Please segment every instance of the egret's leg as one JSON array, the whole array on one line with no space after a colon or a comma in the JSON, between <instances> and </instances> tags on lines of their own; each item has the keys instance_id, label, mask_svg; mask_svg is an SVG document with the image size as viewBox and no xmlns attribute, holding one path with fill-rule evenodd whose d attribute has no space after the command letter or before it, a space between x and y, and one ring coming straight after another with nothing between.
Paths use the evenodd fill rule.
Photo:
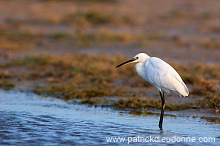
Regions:
<instances>
[{"instance_id":1,"label":"egret's leg","mask_svg":"<svg viewBox=\"0 0 220 146\"><path fill-rule=\"evenodd\" d=\"M165 98L164 93L161 89L159 92L161 97L162 105L160 118L159 125L160 130L162 130L163 119L165 104Z\"/></svg>"}]
</instances>

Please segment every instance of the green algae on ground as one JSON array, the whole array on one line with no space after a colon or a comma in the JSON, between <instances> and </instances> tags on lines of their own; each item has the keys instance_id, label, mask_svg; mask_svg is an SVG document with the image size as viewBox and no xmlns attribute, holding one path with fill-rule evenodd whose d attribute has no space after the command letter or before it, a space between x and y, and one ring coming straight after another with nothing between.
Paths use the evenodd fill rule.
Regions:
<instances>
[{"instance_id":1,"label":"green algae on ground","mask_svg":"<svg viewBox=\"0 0 220 146\"><path fill-rule=\"evenodd\" d=\"M160 109L161 105L160 101L151 100L139 97L146 97L148 96L145 91L150 85L140 78L135 71L132 65L127 65L120 69L115 69L115 65L123 61L128 59L128 58L121 56L110 57L104 54L99 55L79 54L64 56L59 56L41 54L37 55L27 56L1 63L0 66L3 70L7 70L7 72L3 72L0 74L2 79L2 86L12 86L16 85L19 86L19 82L26 81L31 82L31 85L36 93L49 93L57 97L64 98L65 100L76 99L82 99L82 103L88 103L93 104L104 101L96 98L97 97L125 97L128 99L120 99L116 102L114 102L114 106L122 108L141 109L147 109L151 108L156 109ZM174 64L174 68L182 75L185 82L192 85L191 89L191 94L195 96L200 95L208 97L208 101L207 99L200 101L201 104L194 105L190 104L166 104L166 110L181 110L189 108L197 108L193 106L208 108L214 108L219 109L219 93L217 92L218 88L219 70L220 66L197 65L185 66L187 65ZM23 73L18 74L12 71L14 67L16 70L23 69ZM37 85L40 80L41 86ZM198 76L194 77L196 73Z\"/></svg>"},{"instance_id":2,"label":"green algae on ground","mask_svg":"<svg viewBox=\"0 0 220 146\"><path fill-rule=\"evenodd\" d=\"M124 109L128 108L131 109L140 109L146 111L144 110L155 109L161 109L161 101L159 100L150 99L142 98L131 98L127 99L120 99L116 102L114 104L115 107L118 107ZM192 103L180 104L176 104L166 103L165 107L167 111L168 110L175 111L183 110L191 108L197 108Z\"/></svg>"},{"instance_id":3,"label":"green algae on ground","mask_svg":"<svg viewBox=\"0 0 220 146\"><path fill-rule=\"evenodd\" d=\"M15 87L15 84L12 82L8 80L1 80L0 83L0 87L3 88L11 88Z\"/></svg>"},{"instance_id":4,"label":"green algae on ground","mask_svg":"<svg viewBox=\"0 0 220 146\"><path fill-rule=\"evenodd\" d=\"M197 102L201 107L206 108L212 108L216 109L216 112L219 113L220 107L220 91L219 93L213 94L208 95L206 96L202 99L198 100Z\"/></svg>"}]
</instances>

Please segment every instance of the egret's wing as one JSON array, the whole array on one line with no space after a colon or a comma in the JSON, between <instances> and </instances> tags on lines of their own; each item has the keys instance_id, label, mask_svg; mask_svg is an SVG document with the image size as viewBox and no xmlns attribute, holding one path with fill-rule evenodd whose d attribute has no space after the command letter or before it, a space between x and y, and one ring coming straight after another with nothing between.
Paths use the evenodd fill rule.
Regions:
<instances>
[{"instance_id":1,"label":"egret's wing","mask_svg":"<svg viewBox=\"0 0 220 146\"><path fill-rule=\"evenodd\" d=\"M162 60L158 58L154 57L151 57L145 64L145 70L146 80L154 86L159 89L162 89L167 92L171 92L180 94L184 96L188 95L188 90L186 86L179 75L175 70L174 68L173 68L168 64Z\"/></svg>"},{"instance_id":2,"label":"egret's wing","mask_svg":"<svg viewBox=\"0 0 220 146\"><path fill-rule=\"evenodd\" d=\"M172 68L169 64L162 60L158 58L154 57L152 57L150 61L151 64L153 68L157 69L161 71L165 71L168 72L178 80L178 81L183 82L183 81L180 76L173 67Z\"/></svg>"}]
</instances>

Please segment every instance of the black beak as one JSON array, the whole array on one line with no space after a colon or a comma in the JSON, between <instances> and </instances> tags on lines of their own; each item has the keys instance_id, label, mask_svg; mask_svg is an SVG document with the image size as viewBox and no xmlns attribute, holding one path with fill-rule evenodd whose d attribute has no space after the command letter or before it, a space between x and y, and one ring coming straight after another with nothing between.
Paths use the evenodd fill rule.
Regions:
<instances>
[{"instance_id":1,"label":"black beak","mask_svg":"<svg viewBox=\"0 0 220 146\"><path fill-rule=\"evenodd\" d=\"M133 59L131 59L127 61L116 66L115 68L117 68L125 64L135 61L134 57Z\"/></svg>"}]
</instances>

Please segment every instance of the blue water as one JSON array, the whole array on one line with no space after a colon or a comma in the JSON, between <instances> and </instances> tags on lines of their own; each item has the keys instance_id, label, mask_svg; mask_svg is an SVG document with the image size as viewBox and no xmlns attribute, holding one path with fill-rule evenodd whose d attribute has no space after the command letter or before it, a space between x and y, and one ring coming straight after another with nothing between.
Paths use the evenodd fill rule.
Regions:
<instances>
[{"instance_id":1,"label":"blue water","mask_svg":"<svg viewBox=\"0 0 220 146\"><path fill-rule=\"evenodd\" d=\"M127 112L118 111L108 108L94 107L90 107L83 105L68 103L62 100L48 97L46 98L30 93L7 91L0 90L0 145L128 145L128 139L130 144L141 145L153 145L157 144L164 145L220 145L220 124L213 122L207 122L207 120L199 116L164 116L164 131L159 130L158 125L159 116L153 114L142 116L132 115ZM153 141L149 142L151 136L155 140L163 138L185 138L187 137L191 139L195 138L196 142L186 142L182 141L176 142L161 142ZM125 142L108 142L106 139L110 140L115 137L125 138ZM215 142L198 142L199 137L206 141L208 137L214 138ZM213 117L218 119L220 117Z\"/></svg>"}]
</instances>

